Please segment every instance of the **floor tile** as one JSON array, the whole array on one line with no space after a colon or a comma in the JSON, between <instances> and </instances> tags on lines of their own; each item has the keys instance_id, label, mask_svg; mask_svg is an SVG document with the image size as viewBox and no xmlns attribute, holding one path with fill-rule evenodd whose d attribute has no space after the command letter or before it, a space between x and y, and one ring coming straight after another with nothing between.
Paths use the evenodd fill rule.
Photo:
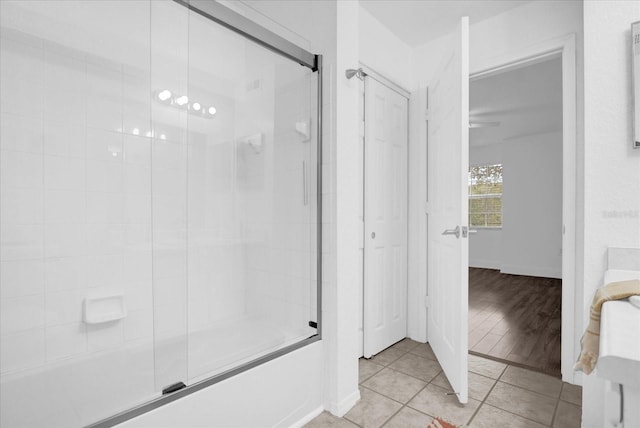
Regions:
<instances>
[{"instance_id":1,"label":"floor tile","mask_svg":"<svg viewBox=\"0 0 640 428\"><path fill-rule=\"evenodd\" d=\"M581 409L579 406L561 401L560 401L557 408L555 417L554 419L553 428L580 428L581 424Z\"/></svg>"},{"instance_id":2,"label":"floor tile","mask_svg":"<svg viewBox=\"0 0 640 428\"><path fill-rule=\"evenodd\" d=\"M491 360L483 358L473 355L468 355L468 365L469 371L494 379L498 379L506 367L506 364L501 363Z\"/></svg>"},{"instance_id":3,"label":"floor tile","mask_svg":"<svg viewBox=\"0 0 640 428\"><path fill-rule=\"evenodd\" d=\"M325 411L304 426L304 428L357 428L357 426L351 422L343 418L338 418L329 413Z\"/></svg>"},{"instance_id":4,"label":"floor tile","mask_svg":"<svg viewBox=\"0 0 640 428\"><path fill-rule=\"evenodd\" d=\"M468 428L495 428L499 427L520 428L546 428L545 425L523 418L514 414L486 404L483 404L473 419Z\"/></svg>"},{"instance_id":5,"label":"floor tile","mask_svg":"<svg viewBox=\"0 0 640 428\"><path fill-rule=\"evenodd\" d=\"M582 405L582 387L578 385L574 385L566 383L563 383L560 399L580 406Z\"/></svg>"},{"instance_id":6,"label":"floor tile","mask_svg":"<svg viewBox=\"0 0 640 428\"><path fill-rule=\"evenodd\" d=\"M436 361L413 354L409 353L389 365L389 368L396 370L427 382L429 382L441 372L441 368L437 361Z\"/></svg>"},{"instance_id":7,"label":"floor tile","mask_svg":"<svg viewBox=\"0 0 640 428\"><path fill-rule=\"evenodd\" d=\"M401 411L396 414L385 426L385 428L424 428L432 421L432 417L408 407L404 407Z\"/></svg>"},{"instance_id":8,"label":"floor tile","mask_svg":"<svg viewBox=\"0 0 640 428\"><path fill-rule=\"evenodd\" d=\"M557 400L541 394L533 392L508 384L502 382L498 382L487 398L486 403L521 416L541 423L547 425L551 424Z\"/></svg>"},{"instance_id":9,"label":"floor tile","mask_svg":"<svg viewBox=\"0 0 640 428\"><path fill-rule=\"evenodd\" d=\"M560 397L560 392L562 388L562 381L551 376L525 369L513 366L508 366L500 378L500 381L524 388L545 395L556 398Z\"/></svg>"},{"instance_id":10,"label":"floor tile","mask_svg":"<svg viewBox=\"0 0 640 428\"><path fill-rule=\"evenodd\" d=\"M405 354L405 352L395 348L390 347L372 357L370 360L371 361L377 364L386 366L392 363Z\"/></svg>"},{"instance_id":11,"label":"floor tile","mask_svg":"<svg viewBox=\"0 0 640 428\"><path fill-rule=\"evenodd\" d=\"M372 428L377 428L381 426L402 407L402 404L385 397L377 393L365 388L360 388L361 398L358 402L345 416L345 418L363 427Z\"/></svg>"},{"instance_id":12,"label":"floor tile","mask_svg":"<svg viewBox=\"0 0 640 428\"><path fill-rule=\"evenodd\" d=\"M419 343L417 346L410 350L411 353L420 356L438 361L431 347L428 343Z\"/></svg>"},{"instance_id":13,"label":"floor tile","mask_svg":"<svg viewBox=\"0 0 640 428\"><path fill-rule=\"evenodd\" d=\"M469 397L480 401L484 400L487 395L496 381L496 380L470 372L468 374L468 391ZM434 384L442 387L450 391L453 390L444 373L440 373L432 382Z\"/></svg>"},{"instance_id":14,"label":"floor tile","mask_svg":"<svg viewBox=\"0 0 640 428\"><path fill-rule=\"evenodd\" d=\"M419 391L427 384L422 381L402 373L386 368L363 383L364 386L373 390L387 397L403 403L407 402Z\"/></svg>"},{"instance_id":15,"label":"floor tile","mask_svg":"<svg viewBox=\"0 0 640 428\"><path fill-rule=\"evenodd\" d=\"M420 343L408 338L406 338L402 340L393 345L393 348L400 350L404 352L408 352L419 345L420 345Z\"/></svg>"},{"instance_id":16,"label":"floor tile","mask_svg":"<svg viewBox=\"0 0 640 428\"><path fill-rule=\"evenodd\" d=\"M384 366L375 363L370 360L365 359L360 357L359 362L359 384L363 382L384 368Z\"/></svg>"},{"instance_id":17,"label":"floor tile","mask_svg":"<svg viewBox=\"0 0 640 428\"><path fill-rule=\"evenodd\" d=\"M466 424L479 406L480 402L470 398L468 403L464 405L460 404L455 396L444 395L450 391L436 385L430 384L408 403L408 406L412 408L435 417L439 417L456 425Z\"/></svg>"}]
</instances>

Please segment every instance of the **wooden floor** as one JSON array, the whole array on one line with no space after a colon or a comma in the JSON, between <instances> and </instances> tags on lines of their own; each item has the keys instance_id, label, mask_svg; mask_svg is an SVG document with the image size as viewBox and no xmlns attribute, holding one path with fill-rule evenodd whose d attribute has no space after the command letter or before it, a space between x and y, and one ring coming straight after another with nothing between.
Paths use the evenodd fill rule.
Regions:
<instances>
[{"instance_id":1,"label":"wooden floor","mask_svg":"<svg viewBox=\"0 0 640 428\"><path fill-rule=\"evenodd\" d=\"M560 377L561 288L561 279L554 279L503 274L496 270L469 268L469 348L471 352L484 355Z\"/></svg>"}]
</instances>

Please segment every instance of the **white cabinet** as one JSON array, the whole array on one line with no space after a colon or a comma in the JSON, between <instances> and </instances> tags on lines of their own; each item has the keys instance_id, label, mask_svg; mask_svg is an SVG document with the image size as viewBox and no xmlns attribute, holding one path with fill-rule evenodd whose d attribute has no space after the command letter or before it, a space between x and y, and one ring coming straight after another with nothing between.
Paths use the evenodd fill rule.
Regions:
<instances>
[{"instance_id":1,"label":"white cabinet","mask_svg":"<svg viewBox=\"0 0 640 428\"><path fill-rule=\"evenodd\" d=\"M640 308L625 300L607 302L603 305L601 319L599 359L597 365L598 376L606 379L605 406L605 428L640 428ZM640 271L616 271L610 270L605 273L605 284L617 281L640 278Z\"/></svg>"}]
</instances>

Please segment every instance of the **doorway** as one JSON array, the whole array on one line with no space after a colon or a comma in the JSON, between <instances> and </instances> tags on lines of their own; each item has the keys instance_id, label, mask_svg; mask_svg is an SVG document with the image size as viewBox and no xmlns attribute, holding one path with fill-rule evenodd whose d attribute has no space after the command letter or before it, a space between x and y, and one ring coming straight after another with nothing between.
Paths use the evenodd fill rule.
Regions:
<instances>
[{"instance_id":1,"label":"doorway","mask_svg":"<svg viewBox=\"0 0 640 428\"><path fill-rule=\"evenodd\" d=\"M469 352L561 377L561 331L563 260L563 89L562 56L558 54L504 69L470 80L470 119L469 224L476 232L469 237Z\"/></svg>"}]
</instances>

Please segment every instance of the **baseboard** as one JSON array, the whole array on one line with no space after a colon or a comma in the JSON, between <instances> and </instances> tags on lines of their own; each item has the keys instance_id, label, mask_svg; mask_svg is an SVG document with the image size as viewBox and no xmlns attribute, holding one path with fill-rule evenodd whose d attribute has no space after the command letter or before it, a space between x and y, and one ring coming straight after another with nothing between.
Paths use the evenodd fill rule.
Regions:
<instances>
[{"instance_id":1,"label":"baseboard","mask_svg":"<svg viewBox=\"0 0 640 428\"><path fill-rule=\"evenodd\" d=\"M499 261L489 260L470 260L469 263L469 267L476 268L482 268L487 269L500 270L500 263Z\"/></svg>"},{"instance_id":2,"label":"baseboard","mask_svg":"<svg viewBox=\"0 0 640 428\"><path fill-rule=\"evenodd\" d=\"M303 417L299 420L291 425L290 424L290 428L300 428L302 427L311 421L319 415L325 410L322 406L315 409L308 414Z\"/></svg>"},{"instance_id":3,"label":"baseboard","mask_svg":"<svg viewBox=\"0 0 640 428\"><path fill-rule=\"evenodd\" d=\"M330 403L326 410L338 417L344 416L360 399L360 393L359 389L358 389L344 399L339 403Z\"/></svg>"},{"instance_id":4,"label":"baseboard","mask_svg":"<svg viewBox=\"0 0 640 428\"><path fill-rule=\"evenodd\" d=\"M500 268L501 273L507 274L518 275L532 276L537 277L562 279L562 274L561 270L549 268L530 266L502 265Z\"/></svg>"}]
</instances>

